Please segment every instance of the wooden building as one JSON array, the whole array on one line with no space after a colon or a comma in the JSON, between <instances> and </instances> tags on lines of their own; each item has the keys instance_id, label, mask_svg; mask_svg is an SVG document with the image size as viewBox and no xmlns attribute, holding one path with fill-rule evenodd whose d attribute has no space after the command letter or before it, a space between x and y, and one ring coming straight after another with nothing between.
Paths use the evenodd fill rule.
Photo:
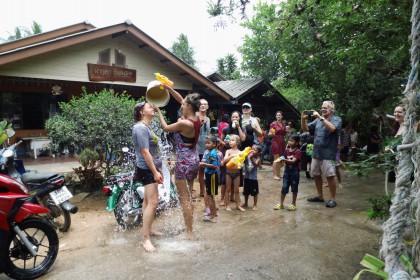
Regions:
<instances>
[{"instance_id":1,"label":"wooden building","mask_svg":"<svg viewBox=\"0 0 420 280\"><path fill-rule=\"evenodd\" d=\"M239 91L232 81L223 81L220 75L205 76L184 62L130 22L126 22L98 29L90 23L85 22L5 43L0 45L0 117L12 119L16 133L12 141L26 137L45 137L44 123L47 119L58 112L58 103L69 100L74 96L80 96L83 86L90 92L98 92L105 88L112 89L116 92L126 92L135 98L144 96L149 82L155 79L153 73L158 72L170 78L175 84L174 88L184 95L193 92L198 92L209 102L210 108L226 108L230 110L247 101L255 106L254 112L266 113L268 106L275 111L277 107L273 103L290 108L290 115L296 116L298 112L277 91L274 97L259 97L268 88L272 90L271 86L260 79L248 85L247 90ZM172 98L169 104L165 107L171 119L175 119L179 104ZM237 82L243 85L246 82Z\"/></svg>"}]
</instances>

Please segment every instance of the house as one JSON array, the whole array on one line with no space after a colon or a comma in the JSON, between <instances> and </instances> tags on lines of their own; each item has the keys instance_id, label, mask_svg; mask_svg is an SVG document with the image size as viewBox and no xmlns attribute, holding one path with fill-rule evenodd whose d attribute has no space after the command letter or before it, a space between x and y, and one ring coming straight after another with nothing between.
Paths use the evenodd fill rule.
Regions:
<instances>
[{"instance_id":1,"label":"house","mask_svg":"<svg viewBox=\"0 0 420 280\"><path fill-rule=\"evenodd\" d=\"M300 112L270 84L262 78L248 78L237 80L226 80L224 77L217 73L212 73L207 77L223 90L228 93L231 98L230 102L225 102L214 107L219 108L221 112L231 112L235 110L241 111L241 105L246 102L251 103L253 107L252 112L261 119L263 123L272 121L275 117L276 111L282 111L285 120L292 121L297 128L300 121Z\"/></svg>"},{"instance_id":2,"label":"house","mask_svg":"<svg viewBox=\"0 0 420 280\"><path fill-rule=\"evenodd\" d=\"M105 88L112 89L116 92L125 92L135 98L144 96L149 82L155 79L153 73L158 72L163 74L174 82L174 88L183 95L193 92L198 92L209 102L210 108L225 108L229 110L236 108L243 102L249 101L254 104L256 113L267 113L269 108L276 110L272 102L280 102L287 108L286 113L295 116L298 112L278 93L272 96L258 97L263 93L274 90L269 84L260 79L245 81L224 81L221 76L215 81L216 76L206 77L176 56L130 22L126 22L101 28L97 28L88 22L84 22L9 42L0 45L0 111L2 117L12 119L16 133L12 140L38 138L47 136L44 127L45 121L59 111L58 103L69 100L74 96L80 96L83 86L89 92L98 92ZM175 119L179 104L172 98L166 108L169 119Z\"/></svg>"}]
</instances>

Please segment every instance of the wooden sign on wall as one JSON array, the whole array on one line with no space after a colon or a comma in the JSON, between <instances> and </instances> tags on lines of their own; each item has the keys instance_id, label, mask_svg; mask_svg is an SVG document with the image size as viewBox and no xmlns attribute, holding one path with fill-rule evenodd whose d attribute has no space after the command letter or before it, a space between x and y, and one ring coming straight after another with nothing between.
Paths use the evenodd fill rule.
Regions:
<instances>
[{"instance_id":1,"label":"wooden sign on wall","mask_svg":"<svg viewBox=\"0 0 420 280\"><path fill-rule=\"evenodd\" d=\"M90 81L115 81L132 82L136 82L136 70L125 68L120 67L88 63L88 73Z\"/></svg>"}]
</instances>

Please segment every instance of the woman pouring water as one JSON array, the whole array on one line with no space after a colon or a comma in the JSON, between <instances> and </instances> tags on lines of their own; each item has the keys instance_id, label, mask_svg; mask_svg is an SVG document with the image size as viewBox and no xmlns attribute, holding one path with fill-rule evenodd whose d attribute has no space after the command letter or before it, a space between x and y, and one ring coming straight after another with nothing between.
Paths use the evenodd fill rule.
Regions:
<instances>
[{"instance_id":1,"label":"woman pouring water","mask_svg":"<svg viewBox=\"0 0 420 280\"><path fill-rule=\"evenodd\" d=\"M193 205L190 191L197 176L199 168L199 156L196 147L197 142L200 132L201 121L196 114L200 107L200 95L197 93L189 94L184 98L176 91L170 87L165 85L165 87L176 100L181 103L182 116L175 123L168 125L165 120L159 108L155 107L159 115L162 128L165 132L175 132L174 136L176 149L177 159L175 167L175 182L183 212L186 229L185 235L182 239L192 240L195 239L192 226L193 222Z\"/></svg>"},{"instance_id":2,"label":"woman pouring water","mask_svg":"<svg viewBox=\"0 0 420 280\"><path fill-rule=\"evenodd\" d=\"M158 184L163 182L163 178L159 170L162 166L162 162L160 158L158 143L159 138L156 135L150 128L150 124L154 116L155 110L148 102L142 102L135 105L133 116L136 123L133 128L132 133L132 139L134 146L137 160L136 161L136 166L135 179L143 184L145 189L145 192L143 204L143 240L141 243L145 251L150 252L155 251L156 249L150 240L150 236L155 235L163 235L159 232L152 230L152 224L158 204Z\"/></svg>"}]
</instances>

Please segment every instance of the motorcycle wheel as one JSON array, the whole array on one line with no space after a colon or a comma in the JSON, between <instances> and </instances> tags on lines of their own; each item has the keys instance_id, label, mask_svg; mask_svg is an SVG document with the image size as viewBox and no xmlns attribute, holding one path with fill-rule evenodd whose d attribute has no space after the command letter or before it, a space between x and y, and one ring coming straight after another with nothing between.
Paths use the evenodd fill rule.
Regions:
<instances>
[{"instance_id":1,"label":"motorcycle wheel","mask_svg":"<svg viewBox=\"0 0 420 280\"><path fill-rule=\"evenodd\" d=\"M57 256L59 248L59 241L57 233L53 226L48 221L38 218L30 218L18 224L18 226L32 245L36 246L37 256L33 257L30 253L17 234L13 231L10 235L6 245L9 252L5 260L5 273L10 277L14 279L35 279L45 274L53 264Z\"/></svg>"},{"instance_id":2,"label":"motorcycle wheel","mask_svg":"<svg viewBox=\"0 0 420 280\"><path fill-rule=\"evenodd\" d=\"M67 232L69 229L71 224L71 220L70 213L62 208L61 206L57 206L51 199L48 199L45 203L44 205L51 211L51 213L47 215L47 219L49 219L56 227L60 232Z\"/></svg>"},{"instance_id":3,"label":"motorcycle wheel","mask_svg":"<svg viewBox=\"0 0 420 280\"><path fill-rule=\"evenodd\" d=\"M142 213L141 204L142 200L136 191L128 189L129 190L123 190L118 197L116 205L114 210L114 214L118 223L122 228L127 229L136 227L140 225L142 221L143 214Z\"/></svg>"}]
</instances>

